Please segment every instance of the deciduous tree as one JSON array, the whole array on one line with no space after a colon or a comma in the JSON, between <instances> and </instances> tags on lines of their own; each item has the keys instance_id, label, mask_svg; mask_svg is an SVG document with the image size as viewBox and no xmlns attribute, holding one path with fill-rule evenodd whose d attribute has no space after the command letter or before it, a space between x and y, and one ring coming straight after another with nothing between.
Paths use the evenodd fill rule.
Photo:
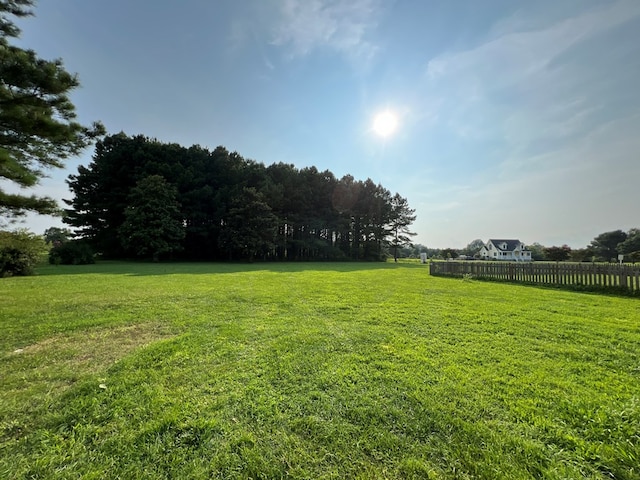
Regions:
<instances>
[{"instance_id":1,"label":"deciduous tree","mask_svg":"<svg viewBox=\"0 0 640 480\"><path fill-rule=\"evenodd\" d=\"M484 245L484 241L480 239L475 239L467 245L465 249L461 252L465 255L472 257L478 253Z\"/></svg>"},{"instance_id":2,"label":"deciduous tree","mask_svg":"<svg viewBox=\"0 0 640 480\"><path fill-rule=\"evenodd\" d=\"M558 262L561 261L565 261L569 259L571 255L571 248L566 244L559 247L557 246L545 247L544 251L546 259L550 261L554 261Z\"/></svg>"},{"instance_id":3,"label":"deciduous tree","mask_svg":"<svg viewBox=\"0 0 640 480\"><path fill-rule=\"evenodd\" d=\"M536 261L540 261L545 260L545 247L539 243L535 241L532 245L528 245L526 248L531 251L532 260Z\"/></svg>"},{"instance_id":4,"label":"deciduous tree","mask_svg":"<svg viewBox=\"0 0 640 480\"><path fill-rule=\"evenodd\" d=\"M574 262L582 262L591 261L593 257L593 251L589 248L582 248L578 249L572 249L571 253L570 260Z\"/></svg>"},{"instance_id":5,"label":"deciduous tree","mask_svg":"<svg viewBox=\"0 0 640 480\"><path fill-rule=\"evenodd\" d=\"M46 229L43 236L45 241L48 245L56 246L66 242L71 238L73 234L71 230L64 228L55 227L51 227Z\"/></svg>"},{"instance_id":6,"label":"deciduous tree","mask_svg":"<svg viewBox=\"0 0 640 480\"><path fill-rule=\"evenodd\" d=\"M11 276L23 276L33 274L35 267L46 251L45 243L42 237L34 234L24 229L11 232L7 231L0 231L0 277Z\"/></svg>"},{"instance_id":7,"label":"deciduous tree","mask_svg":"<svg viewBox=\"0 0 640 480\"><path fill-rule=\"evenodd\" d=\"M442 250L441 254L443 258L448 259L454 259L458 257L458 251L452 248L446 248Z\"/></svg>"}]
</instances>

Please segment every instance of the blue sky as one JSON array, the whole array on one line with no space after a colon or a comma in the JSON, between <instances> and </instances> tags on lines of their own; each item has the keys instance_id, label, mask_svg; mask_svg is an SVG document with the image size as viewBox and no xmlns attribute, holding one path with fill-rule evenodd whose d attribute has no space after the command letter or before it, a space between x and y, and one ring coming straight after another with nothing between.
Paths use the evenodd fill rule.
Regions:
<instances>
[{"instance_id":1,"label":"blue sky","mask_svg":"<svg viewBox=\"0 0 640 480\"><path fill-rule=\"evenodd\" d=\"M285 162L373 180L407 198L417 214L415 241L431 247L463 247L476 238L517 238L529 244L585 246L600 232L640 226L640 92L640 0L414 0L112 0L105 2L78 0L39 1L34 17L17 22L23 31L20 44L35 49L44 59L62 58L68 71L78 72L82 86L72 96L82 123L100 119L111 133L141 134L182 145L222 146L263 163ZM81 164L89 164L91 149L43 182L40 191L58 198L70 198L64 179ZM383 138L372 130L374 116L385 109L398 115L397 131ZM38 233L58 222L50 217L33 216L26 224Z\"/></svg>"}]
</instances>

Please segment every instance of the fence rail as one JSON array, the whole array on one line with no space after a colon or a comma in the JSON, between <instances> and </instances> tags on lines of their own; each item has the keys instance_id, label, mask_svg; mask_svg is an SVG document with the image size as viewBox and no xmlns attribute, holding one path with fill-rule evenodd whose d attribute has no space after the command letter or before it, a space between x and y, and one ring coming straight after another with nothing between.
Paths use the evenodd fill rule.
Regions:
<instances>
[{"instance_id":1,"label":"fence rail","mask_svg":"<svg viewBox=\"0 0 640 480\"><path fill-rule=\"evenodd\" d=\"M437 275L462 276L467 275L478 278L550 285L567 285L604 288L626 289L635 294L640 293L640 265L636 265L593 263L568 263L524 262L514 263L508 262L464 261L430 262L430 274Z\"/></svg>"}]
</instances>

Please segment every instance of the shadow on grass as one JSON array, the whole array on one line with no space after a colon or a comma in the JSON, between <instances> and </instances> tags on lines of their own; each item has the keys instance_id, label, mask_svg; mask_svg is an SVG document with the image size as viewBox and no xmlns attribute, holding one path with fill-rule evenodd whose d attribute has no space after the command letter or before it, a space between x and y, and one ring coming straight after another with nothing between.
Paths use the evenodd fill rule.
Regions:
<instances>
[{"instance_id":1,"label":"shadow on grass","mask_svg":"<svg viewBox=\"0 0 640 480\"><path fill-rule=\"evenodd\" d=\"M124 261L100 261L91 265L41 265L36 270L37 276L76 275L86 275L90 274L109 275L153 276L164 275L231 274L240 273L266 271L273 273L292 273L314 271L342 272L344 273L367 270L382 270L416 268L423 268L428 275L428 270L424 264L404 262L399 263L387 262L259 262L251 263L197 262L169 262L163 263Z\"/></svg>"}]
</instances>

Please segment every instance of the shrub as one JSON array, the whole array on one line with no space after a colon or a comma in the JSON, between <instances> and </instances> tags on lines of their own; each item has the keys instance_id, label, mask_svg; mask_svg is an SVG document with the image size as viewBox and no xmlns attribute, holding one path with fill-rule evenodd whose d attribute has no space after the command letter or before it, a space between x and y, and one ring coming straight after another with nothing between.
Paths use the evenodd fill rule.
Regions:
<instances>
[{"instance_id":1,"label":"shrub","mask_svg":"<svg viewBox=\"0 0 640 480\"><path fill-rule=\"evenodd\" d=\"M35 267L46 251L44 240L39 236L26 230L18 230L16 231L0 231L0 277L15 276L24 276L33 274Z\"/></svg>"},{"instance_id":2,"label":"shrub","mask_svg":"<svg viewBox=\"0 0 640 480\"><path fill-rule=\"evenodd\" d=\"M61 264L70 265L91 264L95 263L94 253L91 247L83 240L71 240L59 244L52 247L49 253L49 263L54 265Z\"/></svg>"}]
</instances>

